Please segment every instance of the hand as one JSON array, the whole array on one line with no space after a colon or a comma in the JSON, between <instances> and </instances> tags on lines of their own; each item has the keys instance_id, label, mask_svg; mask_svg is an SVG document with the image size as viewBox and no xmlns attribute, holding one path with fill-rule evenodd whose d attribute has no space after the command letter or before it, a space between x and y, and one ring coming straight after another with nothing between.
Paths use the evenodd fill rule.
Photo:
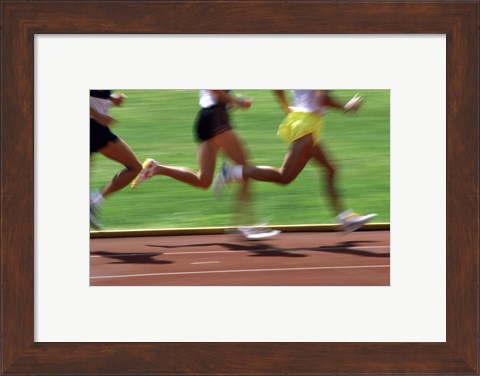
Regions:
<instances>
[{"instance_id":1,"label":"hand","mask_svg":"<svg viewBox=\"0 0 480 376\"><path fill-rule=\"evenodd\" d=\"M351 98L349 102L347 102L344 106L344 110L350 112L355 112L359 109L363 102L363 97L359 96L358 93Z\"/></svg>"},{"instance_id":2,"label":"hand","mask_svg":"<svg viewBox=\"0 0 480 376\"><path fill-rule=\"evenodd\" d=\"M121 105L126 97L124 94L112 94L110 97L110 101L112 102L114 106L118 106L117 107Z\"/></svg>"},{"instance_id":3,"label":"hand","mask_svg":"<svg viewBox=\"0 0 480 376\"><path fill-rule=\"evenodd\" d=\"M253 102L252 99L239 98L235 100L235 104L239 107L243 109L249 109L251 106Z\"/></svg>"},{"instance_id":4,"label":"hand","mask_svg":"<svg viewBox=\"0 0 480 376\"><path fill-rule=\"evenodd\" d=\"M104 126L108 127L114 124L116 120L110 116L108 115L97 114L94 118L97 122Z\"/></svg>"}]
</instances>

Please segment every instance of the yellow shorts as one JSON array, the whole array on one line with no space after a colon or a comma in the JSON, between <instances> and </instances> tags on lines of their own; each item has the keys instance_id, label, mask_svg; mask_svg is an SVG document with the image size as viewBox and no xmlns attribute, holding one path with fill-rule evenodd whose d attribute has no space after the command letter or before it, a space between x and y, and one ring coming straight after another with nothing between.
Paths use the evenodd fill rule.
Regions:
<instances>
[{"instance_id":1,"label":"yellow shorts","mask_svg":"<svg viewBox=\"0 0 480 376\"><path fill-rule=\"evenodd\" d=\"M300 138L311 133L315 144L319 141L324 121L323 117L315 113L291 112L286 117L280 125L278 130L277 135L283 138L287 143L291 143Z\"/></svg>"}]
</instances>

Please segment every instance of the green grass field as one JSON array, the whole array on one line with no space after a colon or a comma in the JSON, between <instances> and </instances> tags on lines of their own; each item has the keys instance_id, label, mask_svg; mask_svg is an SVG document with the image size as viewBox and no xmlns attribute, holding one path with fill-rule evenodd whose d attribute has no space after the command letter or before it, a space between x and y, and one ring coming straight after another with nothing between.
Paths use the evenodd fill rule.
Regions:
<instances>
[{"instance_id":1,"label":"green grass field","mask_svg":"<svg viewBox=\"0 0 480 376\"><path fill-rule=\"evenodd\" d=\"M342 195L344 206L361 213L378 213L375 222L390 222L390 216L390 99L388 90L367 90L358 92L365 98L364 107L356 114L346 114L332 109L326 116L326 124L323 136L324 145L338 168L338 188ZM123 91L128 97L122 107L112 109L111 114L118 121L112 130L130 145L141 161L148 157L154 158L164 164L182 166L197 170L197 146L193 137L193 124L198 108L198 90L129 90ZM232 214L235 202L235 188L230 189L220 201L210 191L196 189L166 177L157 176L133 190L127 187L111 196L102 207L101 220L106 230L121 229L150 229L223 226L232 226ZM280 186L272 183L254 182L252 187L255 217L258 222L269 221L272 225L333 223L334 216L324 193L318 168L311 162L295 181L288 186ZM270 90L238 91L242 96L253 97L255 102L249 111L237 111L232 114L232 122L247 146L253 164L280 167L288 146L275 134L283 114ZM93 154L91 160L91 178L90 185L92 190L102 187L120 169L119 165L98 154ZM357 91L335 91L334 96L341 101L346 102ZM217 164L217 172L221 164L221 158Z\"/></svg>"}]
</instances>

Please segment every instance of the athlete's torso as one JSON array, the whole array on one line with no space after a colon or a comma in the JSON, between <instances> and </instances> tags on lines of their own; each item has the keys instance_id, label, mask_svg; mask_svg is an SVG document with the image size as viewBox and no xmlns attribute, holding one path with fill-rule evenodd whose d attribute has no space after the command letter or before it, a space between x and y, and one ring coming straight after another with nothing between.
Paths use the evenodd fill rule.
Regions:
<instances>
[{"instance_id":1,"label":"athlete's torso","mask_svg":"<svg viewBox=\"0 0 480 376\"><path fill-rule=\"evenodd\" d=\"M107 115L108 111L112 104L110 100L111 90L90 90L90 108L92 108L99 113L103 115Z\"/></svg>"},{"instance_id":2,"label":"athlete's torso","mask_svg":"<svg viewBox=\"0 0 480 376\"><path fill-rule=\"evenodd\" d=\"M292 90L293 100L293 104L292 108L295 112L299 112L316 113L322 116L325 112L325 107L321 105L319 100L320 90Z\"/></svg>"}]
</instances>

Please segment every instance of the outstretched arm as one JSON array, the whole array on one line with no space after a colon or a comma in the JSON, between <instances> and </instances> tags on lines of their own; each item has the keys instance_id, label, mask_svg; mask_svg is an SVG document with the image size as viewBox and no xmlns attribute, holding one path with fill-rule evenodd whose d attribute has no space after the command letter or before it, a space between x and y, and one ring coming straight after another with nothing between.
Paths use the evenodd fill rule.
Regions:
<instances>
[{"instance_id":1,"label":"outstretched arm","mask_svg":"<svg viewBox=\"0 0 480 376\"><path fill-rule=\"evenodd\" d=\"M330 108L334 108L354 112L358 110L363 102L363 98L357 94L349 100L346 104L342 104L333 98L330 94L330 90L323 90L324 95L323 98L323 105Z\"/></svg>"},{"instance_id":2,"label":"outstretched arm","mask_svg":"<svg viewBox=\"0 0 480 376\"><path fill-rule=\"evenodd\" d=\"M291 109L289 107L284 90L273 90L273 91L277 97L278 100L281 107L285 113L290 113L291 111Z\"/></svg>"},{"instance_id":3,"label":"outstretched arm","mask_svg":"<svg viewBox=\"0 0 480 376\"><path fill-rule=\"evenodd\" d=\"M228 105L233 105L239 107L243 109L247 109L251 107L252 101L248 99L242 99L233 97L228 94L224 91L220 90L210 90L221 103Z\"/></svg>"},{"instance_id":4,"label":"outstretched arm","mask_svg":"<svg viewBox=\"0 0 480 376\"><path fill-rule=\"evenodd\" d=\"M344 109L344 108L343 104L342 104L333 98L330 93L330 90L324 90L322 91L323 95L322 97L323 102L323 106L325 106L331 108L340 109Z\"/></svg>"}]
</instances>

